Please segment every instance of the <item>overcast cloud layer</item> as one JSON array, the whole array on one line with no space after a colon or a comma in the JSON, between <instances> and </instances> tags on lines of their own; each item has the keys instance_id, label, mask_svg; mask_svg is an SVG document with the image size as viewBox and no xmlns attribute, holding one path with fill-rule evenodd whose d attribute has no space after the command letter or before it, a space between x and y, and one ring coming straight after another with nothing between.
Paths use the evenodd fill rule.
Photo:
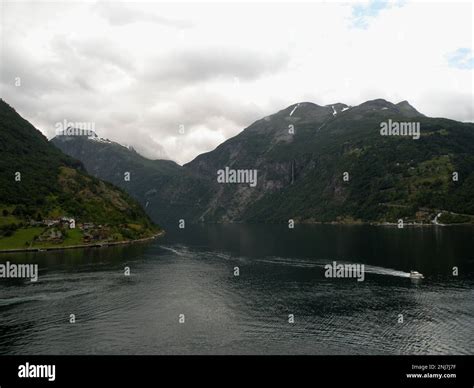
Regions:
<instances>
[{"instance_id":1,"label":"overcast cloud layer","mask_svg":"<svg viewBox=\"0 0 474 388\"><path fill-rule=\"evenodd\" d=\"M441 116L463 121L474 121L473 76L473 6L471 2L421 3L402 2L271 4L189 4L77 2L35 2L1 3L1 97L50 138L54 136L56 122L94 122L98 135L133 147L151 159L169 158L181 164L190 161L200 153L209 151L256 120L297 102L309 101L322 105L340 102L355 105L369 99L382 98L395 102L406 99L421 112L430 116Z\"/></svg>"}]
</instances>

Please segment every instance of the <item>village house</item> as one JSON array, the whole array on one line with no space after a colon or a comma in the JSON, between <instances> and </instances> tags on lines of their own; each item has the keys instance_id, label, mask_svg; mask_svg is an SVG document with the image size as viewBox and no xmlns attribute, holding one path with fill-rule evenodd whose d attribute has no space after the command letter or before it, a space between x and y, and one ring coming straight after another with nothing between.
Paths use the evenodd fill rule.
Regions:
<instances>
[{"instance_id":1,"label":"village house","mask_svg":"<svg viewBox=\"0 0 474 388\"><path fill-rule=\"evenodd\" d=\"M75 219L73 218L66 217L62 217L61 219L61 223L68 227L70 228L68 229L75 229Z\"/></svg>"},{"instance_id":2,"label":"village house","mask_svg":"<svg viewBox=\"0 0 474 388\"><path fill-rule=\"evenodd\" d=\"M57 220L52 219L48 220L46 219L42 221L45 226L51 227L49 226L58 225L60 222L60 220L55 219Z\"/></svg>"}]
</instances>

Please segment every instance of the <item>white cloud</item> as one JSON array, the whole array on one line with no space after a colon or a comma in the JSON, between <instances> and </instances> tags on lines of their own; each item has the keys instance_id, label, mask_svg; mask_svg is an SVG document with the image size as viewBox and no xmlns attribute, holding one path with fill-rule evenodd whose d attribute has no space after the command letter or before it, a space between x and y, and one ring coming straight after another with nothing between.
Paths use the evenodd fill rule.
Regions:
<instances>
[{"instance_id":1,"label":"white cloud","mask_svg":"<svg viewBox=\"0 0 474 388\"><path fill-rule=\"evenodd\" d=\"M396 102L406 99L420 111L431 116L442 116L465 121L474 121L473 102L473 69L466 66L453 66L453 53L472 51L473 7L471 3L415 3L394 1L372 12L369 3L355 16L354 3L294 3L189 4L97 3L93 2L66 4L44 2L3 4L1 75L2 97L49 137L54 136L54 123L66 119L72 121L94 121L100 135L132 146L152 158L168 156L180 163L187 162L199 154L210 150L254 121L299 101L310 101L320 104L340 102L355 105L368 99L383 98ZM354 16L363 19L363 28L354 24ZM14 77L21 77L22 87L14 86ZM186 127L185 135L178 134L180 124Z\"/></svg>"}]
</instances>

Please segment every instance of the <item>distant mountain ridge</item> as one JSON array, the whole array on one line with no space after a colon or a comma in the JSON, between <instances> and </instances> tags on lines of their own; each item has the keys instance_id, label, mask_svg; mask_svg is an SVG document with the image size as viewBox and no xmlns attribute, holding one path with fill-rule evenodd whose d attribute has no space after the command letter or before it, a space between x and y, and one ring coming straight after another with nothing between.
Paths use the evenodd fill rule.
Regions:
<instances>
[{"instance_id":1,"label":"distant mountain ridge","mask_svg":"<svg viewBox=\"0 0 474 388\"><path fill-rule=\"evenodd\" d=\"M142 206L154 220L159 220L160 223L173 220L177 217L194 220L198 218L199 212L196 208L204 198L211 198L211 186L207 180L169 160L150 160L140 155L133 149L112 141L108 142L93 141L86 136L56 136L51 142L67 154L82 161L88 172L95 176L105 180L127 191L140 202ZM130 181L125 181L123 177L125 172L130 173Z\"/></svg>"},{"instance_id":2,"label":"distant mountain ridge","mask_svg":"<svg viewBox=\"0 0 474 388\"><path fill-rule=\"evenodd\" d=\"M90 173L120 186L141 202L152 217L174 222L181 218L194 222L286 222L289 218L301 222L397 222L401 217L408 222L431 222L440 209L453 220L468 222L474 213L474 124L439 118L428 118L405 101L395 104L382 99L376 99L354 106L338 103L322 106L308 102L294 104L271 115L256 121L236 136L222 143L212 151L204 153L182 167L172 162L160 160L151 161L116 144L100 144L77 138L56 137L51 141L66 153L82 161ZM258 169L258 183L255 188L242 184L221 184L217 182L216 172L226 167L233 169ZM400 136L381 136L380 124L389 120L396 122L417 122L422 130L418 140ZM118 178L127 168L133 171L131 184L120 182ZM455 172L458 180L452 180Z\"/></svg>"}]
</instances>

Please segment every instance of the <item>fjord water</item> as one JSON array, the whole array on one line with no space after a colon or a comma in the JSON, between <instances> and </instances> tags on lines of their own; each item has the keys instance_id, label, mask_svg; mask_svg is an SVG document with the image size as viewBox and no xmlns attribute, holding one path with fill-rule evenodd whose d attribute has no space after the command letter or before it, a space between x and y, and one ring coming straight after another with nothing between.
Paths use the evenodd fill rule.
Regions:
<instances>
[{"instance_id":1,"label":"fjord water","mask_svg":"<svg viewBox=\"0 0 474 388\"><path fill-rule=\"evenodd\" d=\"M184 230L168 226L166 236L147 244L57 252L0 255L0 262L39 263L39 280L35 283L22 279L0 279L0 354L472 354L474 347L474 229L470 227L424 227L399 229L390 227L314 225L296 227L291 231L284 225L234 225L187 226ZM333 261L365 264L365 280L324 278L324 265ZM425 280L414 282L407 276L411 269L424 273ZM459 276L452 277L453 266L459 267ZM288 314L294 314L295 323L288 323ZM76 324L69 323L70 314L75 314ZM126 266L132 271L129 277L123 275ZM185 323L179 323L179 314L184 314ZM234 268L239 267L240 275L234 276Z\"/></svg>"}]
</instances>

